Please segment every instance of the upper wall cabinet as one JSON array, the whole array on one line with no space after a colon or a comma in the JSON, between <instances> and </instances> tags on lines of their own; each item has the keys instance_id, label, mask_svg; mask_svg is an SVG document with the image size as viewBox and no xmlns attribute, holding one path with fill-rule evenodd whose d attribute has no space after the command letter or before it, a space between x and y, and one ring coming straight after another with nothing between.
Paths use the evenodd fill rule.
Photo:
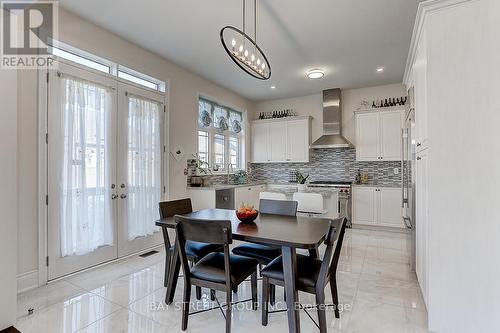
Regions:
<instances>
[{"instance_id":1,"label":"upper wall cabinet","mask_svg":"<svg viewBox=\"0 0 500 333\"><path fill-rule=\"evenodd\" d=\"M292 162L309 162L310 129L311 121L311 117L292 117L286 118L252 121L251 126L252 150L252 163L264 163L279 162L283 163Z\"/></svg>"},{"instance_id":2,"label":"upper wall cabinet","mask_svg":"<svg viewBox=\"0 0 500 333\"><path fill-rule=\"evenodd\" d=\"M397 161L401 160L401 143L404 109L395 109L386 111L372 111L374 110L356 112L356 157L357 161Z\"/></svg>"}]
</instances>

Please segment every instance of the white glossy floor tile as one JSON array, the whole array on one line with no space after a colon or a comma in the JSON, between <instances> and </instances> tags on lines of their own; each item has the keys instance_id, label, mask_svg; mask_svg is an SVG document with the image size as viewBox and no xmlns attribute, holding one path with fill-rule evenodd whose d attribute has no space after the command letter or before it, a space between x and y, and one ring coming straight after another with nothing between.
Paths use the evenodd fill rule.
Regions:
<instances>
[{"instance_id":1,"label":"white glossy floor tile","mask_svg":"<svg viewBox=\"0 0 500 333\"><path fill-rule=\"evenodd\" d=\"M159 247L159 253L143 258L136 256L70 277L64 280L19 295L18 310L19 319L16 327L24 333L37 332L111 332L181 332L181 307L184 279L179 279L173 305L166 306L164 302L166 289L162 286L165 263L165 251ZM328 332L399 332L426 333L427 318L425 306L414 273L410 271L408 249L410 239L407 234L357 229L347 229L337 271L338 294L342 310L340 319L335 318L332 308L327 309ZM261 311L251 311L251 302L236 305L233 310L232 321L233 332L243 333L266 332L279 333L288 331L286 312L270 314L267 327L261 326ZM224 331L225 321L219 309L190 316L187 332L219 333ZM195 289L192 287L191 312L218 306L216 302L210 301L209 291L204 289L202 301L195 300ZM244 282L233 296L234 302L251 298L250 282ZM302 332L318 332L316 326L305 312L300 311ZM315 296L300 292L298 297L302 305L315 305ZM277 286L276 295L277 303L276 308L286 309L282 288ZM329 285L325 290L327 305L333 302ZM225 293L217 292L218 302L225 303ZM310 316L317 321L316 309L308 309ZM35 310L33 315L25 316L29 307ZM261 294L261 280L258 284L259 306ZM319 254L325 253L323 245Z\"/></svg>"},{"instance_id":2,"label":"white glossy floor tile","mask_svg":"<svg viewBox=\"0 0 500 333\"><path fill-rule=\"evenodd\" d=\"M69 332L74 332L91 324L120 309L119 306L104 299L92 293L85 292L85 293L75 295L63 301L42 309L29 316L20 318L15 327L23 333L46 333Z\"/></svg>"}]
</instances>

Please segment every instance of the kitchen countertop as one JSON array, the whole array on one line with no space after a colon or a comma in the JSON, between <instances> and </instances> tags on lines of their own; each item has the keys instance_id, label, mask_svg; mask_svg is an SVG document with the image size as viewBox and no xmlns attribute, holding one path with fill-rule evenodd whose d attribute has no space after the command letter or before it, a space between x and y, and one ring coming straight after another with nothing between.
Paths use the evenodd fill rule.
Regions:
<instances>
[{"instance_id":1,"label":"kitchen countertop","mask_svg":"<svg viewBox=\"0 0 500 333\"><path fill-rule=\"evenodd\" d=\"M251 182L243 184L214 184L210 186L204 187L192 187L188 186L188 189L193 190L219 190L235 188L245 187L261 185L265 185L268 184L264 181L260 181L262 182Z\"/></svg>"},{"instance_id":2,"label":"kitchen countertop","mask_svg":"<svg viewBox=\"0 0 500 333\"><path fill-rule=\"evenodd\" d=\"M286 195L292 197L293 193L298 192L297 187L292 185L287 185L289 186L277 186L265 189L267 193L268 192L282 193ZM340 190L337 188L308 188L302 193L317 193L321 194L324 198L328 198L332 196L333 194L338 192Z\"/></svg>"},{"instance_id":3,"label":"kitchen countertop","mask_svg":"<svg viewBox=\"0 0 500 333\"><path fill-rule=\"evenodd\" d=\"M352 187L370 187L387 188L400 188L401 186L401 184L384 184L370 183L371 182L364 184L352 184Z\"/></svg>"}]
</instances>

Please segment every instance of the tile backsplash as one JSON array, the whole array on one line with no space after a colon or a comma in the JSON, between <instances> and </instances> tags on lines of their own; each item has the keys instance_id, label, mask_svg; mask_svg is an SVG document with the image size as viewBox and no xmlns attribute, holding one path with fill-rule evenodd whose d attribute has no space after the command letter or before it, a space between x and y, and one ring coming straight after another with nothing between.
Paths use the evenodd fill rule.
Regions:
<instances>
[{"instance_id":1,"label":"tile backsplash","mask_svg":"<svg viewBox=\"0 0 500 333\"><path fill-rule=\"evenodd\" d=\"M358 170L368 173L370 183L400 187L401 179L401 162L397 161L386 161L360 162L356 161L356 156L355 149L317 149L311 150L310 163L249 163L249 174L252 180L257 181L266 181L270 183L288 183L290 170L297 170L304 174L310 174L308 181L323 180L355 181ZM399 174L394 174L394 168L399 168Z\"/></svg>"},{"instance_id":2,"label":"tile backsplash","mask_svg":"<svg viewBox=\"0 0 500 333\"><path fill-rule=\"evenodd\" d=\"M264 181L268 183L281 184L288 184L297 169L301 173L310 175L308 181L323 180L354 181L358 171L365 172L369 175L369 183L374 184L399 187L401 180L401 162L397 161L386 161L360 162L356 161L355 149L317 149L311 150L310 163L248 163L248 181ZM215 184L227 182L227 175L206 175L207 182ZM189 185L191 175L195 175L195 169L192 160L188 160L187 167L188 171L187 184ZM232 183L237 181L232 174L229 181ZM395 167L399 170L399 174L394 174Z\"/></svg>"}]
</instances>

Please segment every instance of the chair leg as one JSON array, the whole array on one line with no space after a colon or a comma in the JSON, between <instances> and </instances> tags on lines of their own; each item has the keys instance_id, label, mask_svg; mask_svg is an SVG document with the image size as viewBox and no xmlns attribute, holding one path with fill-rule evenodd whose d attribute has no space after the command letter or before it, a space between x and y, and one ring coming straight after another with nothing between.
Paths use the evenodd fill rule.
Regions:
<instances>
[{"instance_id":1,"label":"chair leg","mask_svg":"<svg viewBox=\"0 0 500 333\"><path fill-rule=\"evenodd\" d=\"M185 281L184 292L183 296L182 315L182 329L184 332L187 328L189 315L190 300L191 292L191 287L190 283L186 280Z\"/></svg>"},{"instance_id":2,"label":"chair leg","mask_svg":"<svg viewBox=\"0 0 500 333\"><path fill-rule=\"evenodd\" d=\"M320 291L316 289L316 298L318 317L319 325L320 329L320 333L327 333L326 313L325 310L325 299L324 290Z\"/></svg>"},{"instance_id":3,"label":"chair leg","mask_svg":"<svg viewBox=\"0 0 500 333\"><path fill-rule=\"evenodd\" d=\"M331 274L330 277L330 286L334 308L335 317L338 318L340 318L340 313L338 308L339 302L338 297L338 293L336 281L336 278L334 274Z\"/></svg>"},{"instance_id":4,"label":"chair leg","mask_svg":"<svg viewBox=\"0 0 500 333\"><path fill-rule=\"evenodd\" d=\"M216 294L215 296L215 291L214 289L210 289L210 297L211 301L215 301L215 298Z\"/></svg>"},{"instance_id":5,"label":"chair leg","mask_svg":"<svg viewBox=\"0 0 500 333\"><path fill-rule=\"evenodd\" d=\"M172 254L170 249L167 249L166 252L165 264L164 281L164 287L167 287L168 283L168 279L169 275L171 262L172 258Z\"/></svg>"},{"instance_id":6,"label":"chair leg","mask_svg":"<svg viewBox=\"0 0 500 333\"><path fill-rule=\"evenodd\" d=\"M261 306L262 320L262 324L263 326L267 326L268 322L268 315L269 295L269 291L270 287L268 279L269 278L263 277L262 282L262 293Z\"/></svg>"},{"instance_id":7,"label":"chair leg","mask_svg":"<svg viewBox=\"0 0 500 333\"><path fill-rule=\"evenodd\" d=\"M238 292L238 286L234 286L232 290L236 295Z\"/></svg>"},{"instance_id":8,"label":"chair leg","mask_svg":"<svg viewBox=\"0 0 500 333\"><path fill-rule=\"evenodd\" d=\"M227 294L226 299L227 306L226 313L226 333L230 333L231 331L232 303L232 291L233 290L229 289L226 294Z\"/></svg>"},{"instance_id":9,"label":"chair leg","mask_svg":"<svg viewBox=\"0 0 500 333\"><path fill-rule=\"evenodd\" d=\"M201 287L197 286L195 288L196 298L197 300L201 300L202 295L202 291ZM192 259L192 262L191 260L190 264L191 269L197 262L197 260L196 259Z\"/></svg>"},{"instance_id":10,"label":"chair leg","mask_svg":"<svg viewBox=\"0 0 500 333\"><path fill-rule=\"evenodd\" d=\"M269 301L272 306L276 305L275 304L275 294L276 286L274 285L270 285L269 296L270 301L269 299Z\"/></svg>"},{"instance_id":11,"label":"chair leg","mask_svg":"<svg viewBox=\"0 0 500 333\"><path fill-rule=\"evenodd\" d=\"M257 289L257 270L255 270L253 274L252 272L251 279L251 284L252 302L252 310L256 311L258 306Z\"/></svg>"}]
</instances>

